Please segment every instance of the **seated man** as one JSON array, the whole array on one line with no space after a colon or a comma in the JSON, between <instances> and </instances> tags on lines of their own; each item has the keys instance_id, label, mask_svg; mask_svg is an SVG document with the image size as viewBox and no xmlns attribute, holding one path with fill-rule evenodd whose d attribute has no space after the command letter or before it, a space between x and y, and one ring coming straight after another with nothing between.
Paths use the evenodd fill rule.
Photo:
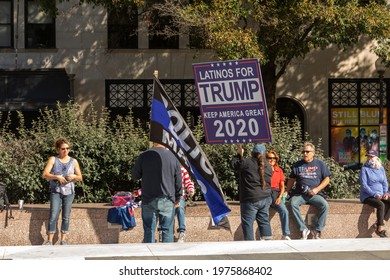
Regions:
<instances>
[{"instance_id":1,"label":"seated man","mask_svg":"<svg viewBox=\"0 0 390 280\"><path fill-rule=\"evenodd\" d=\"M322 161L314 157L315 155L315 146L310 143L304 143L302 153L304 158L296 162L293 166L286 187L288 193L296 181L296 186L291 194L290 203L294 219L299 229L302 233L302 239L306 239L310 233L310 231L305 224L300 212L299 207L304 204L310 204L317 208L318 212L318 218L312 233L314 239L320 239L321 233L325 225L329 206L321 191L329 184L331 174L326 164Z\"/></svg>"}]
</instances>

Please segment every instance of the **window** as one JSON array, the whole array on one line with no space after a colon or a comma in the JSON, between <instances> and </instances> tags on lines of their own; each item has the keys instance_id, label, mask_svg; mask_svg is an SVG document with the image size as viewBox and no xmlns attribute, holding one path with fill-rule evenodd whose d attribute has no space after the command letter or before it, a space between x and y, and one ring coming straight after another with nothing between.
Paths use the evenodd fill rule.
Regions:
<instances>
[{"instance_id":1,"label":"window","mask_svg":"<svg viewBox=\"0 0 390 280\"><path fill-rule=\"evenodd\" d=\"M13 110L35 110L49 105L54 107L58 101L66 103L69 99L70 85L69 78L64 69L58 69L28 70L0 70L0 111Z\"/></svg>"},{"instance_id":2,"label":"window","mask_svg":"<svg viewBox=\"0 0 390 280\"><path fill-rule=\"evenodd\" d=\"M205 39L206 37L204 33L204 30L200 29L200 30L195 28L191 28L191 31L189 37L189 47L193 49L207 49Z\"/></svg>"},{"instance_id":3,"label":"window","mask_svg":"<svg viewBox=\"0 0 390 280\"><path fill-rule=\"evenodd\" d=\"M26 28L25 37L25 48L55 48L55 19L51 16L44 12L37 1L31 0L26 0L25 5L25 24Z\"/></svg>"},{"instance_id":4,"label":"window","mask_svg":"<svg viewBox=\"0 0 390 280\"><path fill-rule=\"evenodd\" d=\"M159 16L156 12L151 15L149 30L149 49L179 49L179 36L172 33L177 33L179 32L176 27L172 26L172 21L170 17L166 16ZM168 37L167 31L167 30L171 30L168 33L171 33Z\"/></svg>"},{"instance_id":5,"label":"window","mask_svg":"<svg viewBox=\"0 0 390 280\"><path fill-rule=\"evenodd\" d=\"M12 26L13 18L13 12L12 14L13 6L13 1L9 0L1 0L0 3L0 48L12 48L13 46L13 24Z\"/></svg>"},{"instance_id":6,"label":"window","mask_svg":"<svg viewBox=\"0 0 390 280\"><path fill-rule=\"evenodd\" d=\"M137 7L134 5L130 5L125 7L117 9L110 10L108 13L108 49L138 49L138 16Z\"/></svg>"},{"instance_id":7,"label":"window","mask_svg":"<svg viewBox=\"0 0 390 280\"><path fill-rule=\"evenodd\" d=\"M388 80L384 78L384 92L380 93L380 81L377 79L330 79L329 83L330 119L330 145L331 155L338 163L346 168L359 168L362 163L366 160L366 153L370 150L376 150L383 161L387 158L388 150L388 127L387 129L389 96L388 90L389 86ZM383 123L380 122L381 114L383 114Z\"/></svg>"},{"instance_id":8,"label":"window","mask_svg":"<svg viewBox=\"0 0 390 280\"><path fill-rule=\"evenodd\" d=\"M109 109L113 120L118 115L125 116L129 114L130 110L134 119L140 120L145 125L150 119L150 111L153 95L153 80L106 80L106 105ZM197 94L195 89L194 80L190 79L184 79L182 80L160 80L171 100L185 119L190 120L190 126L193 127L196 123L200 114Z\"/></svg>"},{"instance_id":9,"label":"window","mask_svg":"<svg viewBox=\"0 0 390 280\"><path fill-rule=\"evenodd\" d=\"M305 134L305 129L306 125L305 120L305 114L304 110L300 104L295 100L293 98L287 97L279 97L276 101L276 110L279 114L279 118L282 119L287 118L290 123L296 118L300 121L301 125L301 134L303 138Z\"/></svg>"},{"instance_id":10,"label":"window","mask_svg":"<svg viewBox=\"0 0 390 280\"><path fill-rule=\"evenodd\" d=\"M17 133L19 127L31 128L34 121L41 117L40 109L48 108L53 110L57 108L57 102L64 104L69 101L70 83L69 78L64 69L57 69L31 70L0 70L0 126L4 127L5 123L10 130ZM20 113L23 117L23 122L21 122Z\"/></svg>"}]
</instances>

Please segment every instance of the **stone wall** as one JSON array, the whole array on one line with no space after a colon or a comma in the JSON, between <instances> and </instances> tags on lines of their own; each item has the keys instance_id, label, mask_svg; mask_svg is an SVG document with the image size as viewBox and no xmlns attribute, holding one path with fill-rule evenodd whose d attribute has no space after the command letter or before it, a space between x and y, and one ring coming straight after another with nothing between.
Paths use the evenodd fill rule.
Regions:
<instances>
[{"instance_id":1,"label":"stone wall","mask_svg":"<svg viewBox=\"0 0 390 280\"><path fill-rule=\"evenodd\" d=\"M135 214L137 225L134 229L126 231L122 230L120 225L111 224L107 223L107 212L111 206L107 204L74 204L72 208L69 239L69 244L102 244L125 243L142 243L143 235L141 209L135 209ZM326 226L321 238L351 238L376 237L373 226L376 220L376 216L373 208L362 204L357 200L329 200L330 207ZM46 238L47 221L49 216L49 205L34 205L25 205L23 210L19 210L13 205L13 219L8 220L8 225L5 229L5 211L0 213L0 246L33 245L41 245ZM207 205L203 202L196 202L195 206L186 208L186 223L187 229L186 242L202 242L244 240L240 224L239 202L228 202L232 212L228 214L231 230L220 229L212 225L209 211ZM271 222L274 239L280 239L282 234L280 224L279 215L271 210ZM301 212L309 225L315 221L316 215L315 209L306 205L301 207ZM292 239L299 239L300 235L290 215L290 226ZM54 239L58 243L58 235Z\"/></svg>"}]
</instances>

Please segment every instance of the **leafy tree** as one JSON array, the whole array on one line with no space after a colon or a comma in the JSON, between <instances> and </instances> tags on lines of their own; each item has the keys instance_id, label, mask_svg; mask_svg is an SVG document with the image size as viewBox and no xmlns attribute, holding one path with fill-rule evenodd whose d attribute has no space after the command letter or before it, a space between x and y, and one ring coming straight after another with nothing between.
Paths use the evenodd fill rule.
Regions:
<instances>
[{"instance_id":1,"label":"leafy tree","mask_svg":"<svg viewBox=\"0 0 390 280\"><path fill-rule=\"evenodd\" d=\"M390 67L390 38L379 38L378 41L378 45L374 47L374 51L381 59L382 57L382 62L384 63L386 67Z\"/></svg>"},{"instance_id":2,"label":"leafy tree","mask_svg":"<svg viewBox=\"0 0 390 280\"><path fill-rule=\"evenodd\" d=\"M285 72L288 65L296 58L303 58L311 51L317 49L323 49L330 46L336 46L341 49L345 49L357 43L363 35L371 39L378 39L379 46L374 50L385 59L389 59L390 12L386 5L386 1L332 0L319 1L297 0L249 0L245 1L237 0L222 0L194 1L189 5L183 5L178 1L169 0L157 6L163 15L171 16L176 24L181 27L181 32L186 32L190 34L196 30L201 30L208 46L215 51L221 60L236 59L256 57L260 58L265 90L267 96L268 108L272 111L275 107L275 101L276 83Z\"/></svg>"},{"instance_id":3,"label":"leafy tree","mask_svg":"<svg viewBox=\"0 0 390 280\"><path fill-rule=\"evenodd\" d=\"M168 36L188 34L203 39L203 46L213 49L221 60L249 58L260 58L265 90L271 117L276 103L276 85L278 80L282 76L293 59L302 58L312 50L335 46L341 49L345 49L354 45L363 37L370 39L377 40L378 44L373 51L389 64L390 32L390 11L386 4L386 0L237 0L191 0L187 1L169 0L162 1L152 0L79 0L80 3L86 3L103 6L109 9L137 5L146 19L152 15L151 11L157 11L162 16L171 17L171 28L167 27L164 33ZM44 9L53 13L57 12L52 0L39 0ZM70 0L59 0L62 2Z\"/></svg>"}]
</instances>

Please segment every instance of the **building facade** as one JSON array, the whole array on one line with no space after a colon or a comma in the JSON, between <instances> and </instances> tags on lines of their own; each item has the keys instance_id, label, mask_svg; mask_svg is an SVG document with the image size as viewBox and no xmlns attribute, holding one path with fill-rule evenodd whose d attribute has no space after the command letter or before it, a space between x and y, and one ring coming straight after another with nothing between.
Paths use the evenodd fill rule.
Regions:
<instances>
[{"instance_id":1,"label":"building facade","mask_svg":"<svg viewBox=\"0 0 390 280\"><path fill-rule=\"evenodd\" d=\"M190 47L197 42L190 37L172 38L168 40L149 33L147 22L128 11L110 12L101 7L93 7L87 4L79 5L77 0L58 4L59 15L55 18L43 14L32 0L0 0L0 81L2 85L0 92L0 110L5 111L21 110L32 114L44 106L55 106L57 101L65 102L72 99L86 109L93 103L95 108L105 106L117 114L124 114L131 108L136 117L148 118L150 104L153 72L158 69L158 76L164 85L171 98L182 114L199 115L199 107L193 79L192 64L212 61L216 60L212 51L205 49L196 50ZM334 146L343 133L349 128L355 135L360 128L360 108L367 106L376 114L380 108L379 104L372 95L379 97L379 79L374 66L377 58L370 50L372 43L362 40L359 45L348 51L342 51L332 48L311 52L305 59L294 61L277 84L278 111L287 116L298 115L302 121L304 128L314 140L322 138L322 148L326 155L334 155L338 148ZM356 90L354 97L358 103L336 103L342 94L349 97L356 81L359 85L366 80L371 86L366 95L371 96L374 103L360 103L362 90ZM348 122L331 119L341 107L344 114L357 109L357 121L352 128ZM390 70L385 73L382 86L385 98L382 105L386 113ZM379 122L374 125L380 131ZM125 20L127 15L134 20ZM346 85L345 91L339 89ZM165 25L164 21L157 24ZM369 127L371 132L375 127Z\"/></svg>"}]
</instances>

